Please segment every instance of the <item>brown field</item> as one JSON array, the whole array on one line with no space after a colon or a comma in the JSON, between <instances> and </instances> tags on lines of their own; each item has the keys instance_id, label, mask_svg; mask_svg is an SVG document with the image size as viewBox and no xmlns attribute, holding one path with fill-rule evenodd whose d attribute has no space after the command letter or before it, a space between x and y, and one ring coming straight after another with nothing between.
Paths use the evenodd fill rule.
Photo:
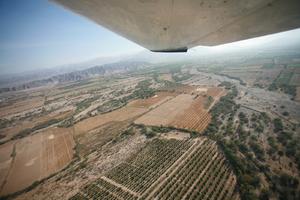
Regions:
<instances>
[{"instance_id":1,"label":"brown field","mask_svg":"<svg viewBox=\"0 0 300 200\"><path fill-rule=\"evenodd\" d=\"M136 124L140 124L158 126L162 125L165 126L171 125L170 124L176 116L188 109L191 104L193 101L193 97L192 95L184 94L180 94L171 100L167 102L152 110L146 114L136 120L135 121Z\"/></svg>"},{"instance_id":2,"label":"brown field","mask_svg":"<svg viewBox=\"0 0 300 200\"><path fill-rule=\"evenodd\" d=\"M162 90L165 91L171 92L179 94L191 94L196 91L197 87L198 86L194 86L182 84L181 85L171 86L163 88Z\"/></svg>"},{"instance_id":3,"label":"brown field","mask_svg":"<svg viewBox=\"0 0 300 200\"><path fill-rule=\"evenodd\" d=\"M31 99L20 101L17 102L12 105L3 107L0 108L0 117L5 117L9 115L21 112L35 108L37 108L43 105L44 101L44 99L40 97L36 97Z\"/></svg>"},{"instance_id":4,"label":"brown field","mask_svg":"<svg viewBox=\"0 0 300 200\"><path fill-rule=\"evenodd\" d=\"M110 122L117 121L123 121L137 116L147 111L147 109L127 106L124 107L119 109L111 112L95 116L81 121L74 126L75 134L77 135L86 133L90 131L106 124Z\"/></svg>"},{"instance_id":5,"label":"brown field","mask_svg":"<svg viewBox=\"0 0 300 200\"><path fill-rule=\"evenodd\" d=\"M170 125L175 127L177 128L181 128L185 129L194 130L198 132L202 132L207 126L210 122L211 117L207 110L205 110L203 106L205 99L201 96L194 101L192 103L189 107L189 108L184 110L184 112L176 116L170 124Z\"/></svg>"},{"instance_id":6,"label":"brown field","mask_svg":"<svg viewBox=\"0 0 300 200\"><path fill-rule=\"evenodd\" d=\"M9 170L12 160L12 154L15 142L16 141L12 141L4 144L0 146L0 192L6 177L6 176Z\"/></svg>"},{"instance_id":7,"label":"brown field","mask_svg":"<svg viewBox=\"0 0 300 200\"><path fill-rule=\"evenodd\" d=\"M210 87L212 88L208 88L207 92L207 96L212 96L214 98L218 97L220 94L224 93L225 90L223 88L217 87Z\"/></svg>"},{"instance_id":8,"label":"brown field","mask_svg":"<svg viewBox=\"0 0 300 200\"><path fill-rule=\"evenodd\" d=\"M141 99L135 100L129 103L128 106L136 107L147 108L154 107L161 104L171 98L177 95L175 93L165 92L159 92L154 95L154 96L147 99Z\"/></svg>"},{"instance_id":9,"label":"brown field","mask_svg":"<svg viewBox=\"0 0 300 200\"><path fill-rule=\"evenodd\" d=\"M172 74L162 74L162 76L161 74L159 78L163 80L169 81L173 81L172 76Z\"/></svg>"},{"instance_id":10,"label":"brown field","mask_svg":"<svg viewBox=\"0 0 300 200\"><path fill-rule=\"evenodd\" d=\"M15 154L9 170L5 176L6 178L5 183L1 189L0 195L6 195L23 189L29 186L35 182L44 178L62 169L72 160L73 156L73 151L74 143L71 129L57 128L52 128L39 133L22 139L17 141L15 147ZM7 156L4 161L7 160Z\"/></svg>"},{"instance_id":11,"label":"brown field","mask_svg":"<svg viewBox=\"0 0 300 200\"><path fill-rule=\"evenodd\" d=\"M222 88L211 87L213 88L207 88L207 90L198 90L200 93L204 91L206 95L198 95L196 96L188 94L181 94L159 106L136 120L135 121L136 124L141 124L153 126L172 126L178 128L182 128L196 131L201 132L206 128L210 121L210 116L208 112L213 105L218 101L221 96L225 94L225 90ZM214 98L214 102L212 102L205 110L204 106L208 96L212 96ZM193 93L197 93L197 88L194 90L189 92Z\"/></svg>"},{"instance_id":12,"label":"brown field","mask_svg":"<svg viewBox=\"0 0 300 200\"><path fill-rule=\"evenodd\" d=\"M63 119L71 115L72 113L72 111L65 111L67 112L59 113L52 113L39 117L35 118L32 120L28 120L22 121L16 124L11 127L3 128L5 129L0 129L0 133L1 135L5 135L6 137L0 140L0 141L4 141L8 140L19 133L21 131L30 128L32 128L37 125L40 124L44 123L52 119Z\"/></svg>"},{"instance_id":13,"label":"brown field","mask_svg":"<svg viewBox=\"0 0 300 200\"><path fill-rule=\"evenodd\" d=\"M156 95L147 99L141 99L135 100L131 102L126 106L117 110L86 119L78 123L74 126L75 134L78 135L89 132L90 131L98 128L106 124L113 122L119 122L127 120L133 118L146 112L150 109L154 108L160 105L173 98L177 95L176 93L162 92L157 92Z\"/></svg>"}]
</instances>

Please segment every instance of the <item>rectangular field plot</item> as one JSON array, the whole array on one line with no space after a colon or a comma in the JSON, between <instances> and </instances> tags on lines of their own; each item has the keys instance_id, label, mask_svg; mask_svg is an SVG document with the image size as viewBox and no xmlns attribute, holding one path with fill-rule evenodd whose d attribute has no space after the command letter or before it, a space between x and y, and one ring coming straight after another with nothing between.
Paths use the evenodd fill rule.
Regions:
<instances>
[{"instance_id":1,"label":"rectangular field plot","mask_svg":"<svg viewBox=\"0 0 300 200\"><path fill-rule=\"evenodd\" d=\"M223 155L219 153L216 144L210 140L206 140L196 148L194 152L183 162L180 165L176 170L169 174L168 178L163 180L160 185L149 189L150 193L146 194L145 199L229 199L227 200L235 199L239 199L239 196L235 192L236 179L233 173L229 167Z\"/></svg>"},{"instance_id":2,"label":"rectangular field plot","mask_svg":"<svg viewBox=\"0 0 300 200\"><path fill-rule=\"evenodd\" d=\"M5 176L5 182L0 193L2 195L10 194L23 189L40 180L62 169L70 163L73 157L73 152L74 142L71 129L59 128L50 128L46 130L19 140L15 143L11 155L13 157L8 171Z\"/></svg>"},{"instance_id":3,"label":"rectangular field plot","mask_svg":"<svg viewBox=\"0 0 300 200\"><path fill-rule=\"evenodd\" d=\"M142 114L147 111L147 109L134 107L125 106L125 107L116 110L111 112L95 116L96 117L91 117L87 119L83 120L74 125L75 134L78 135L86 133L92 130L111 122L116 121L124 121Z\"/></svg>"},{"instance_id":4,"label":"rectangular field plot","mask_svg":"<svg viewBox=\"0 0 300 200\"><path fill-rule=\"evenodd\" d=\"M211 118L208 112L202 107L204 100L202 97L198 97L198 98L194 100L188 109L184 110L184 112L175 116L171 122L168 124L176 128L180 128L192 130L199 132L201 132L206 128L209 123L211 119Z\"/></svg>"},{"instance_id":5,"label":"rectangular field plot","mask_svg":"<svg viewBox=\"0 0 300 200\"><path fill-rule=\"evenodd\" d=\"M140 124L156 126L161 126L159 125L167 126L172 122L173 118L182 113L187 109L188 109L191 104L193 101L193 96L191 95L186 94L182 94L177 96L171 100L152 110L135 121L136 124Z\"/></svg>"},{"instance_id":6,"label":"rectangular field plot","mask_svg":"<svg viewBox=\"0 0 300 200\"><path fill-rule=\"evenodd\" d=\"M210 121L210 116L207 110L204 108L205 98L201 96L196 97L192 95L186 94L181 94L169 101L156 108L142 116L135 121L136 124L141 124L153 126L171 126L173 127L187 129L196 131L201 132L206 128Z\"/></svg>"},{"instance_id":7,"label":"rectangular field plot","mask_svg":"<svg viewBox=\"0 0 300 200\"><path fill-rule=\"evenodd\" d=\"M240 195L235 191L236 183L236 178L227 163L222 153L220 153L215 142L205 138L199 138L191 140L180 140L155 139L146 145L141 151L110 171L104 176L82 188L80 192L70 198L71 200L82 199L122 199L127 200L144 199L187 199L238 200Z\"/></svg>"},{"instance_id":8,"label":"rectangular field plot","mask_svg":"<svg viewBox=\"0 0 300 200\"><path fill-rule=\"evenodd\" d=\"M291 79L289 84L291 85L300 86L300 73L294 73Z\"/></svg>"},{"instance_id":9,"label":"rectangular field plot","mask_svg":"<svg viewBox=\"0 0 300 200\"><path fill-rule=\"evenodd\" d=\"M107 177L123 185L133 191L139 193L143 192L168 168L188 149L191 143L186 141L173 140L162 140L156 139L150 143L140 152L136 155L130 158L127 162L122 164L111 170Z\"/></svg>"},{"instance_id":10,"label":"rectangular field plot","mask_svg":"<svg viewBox=\"0 0 300 200\"><path fill-rule=\"evenodd\" d=\"M133 101L128 104L129 107L144 108L154 108L160 105L170 99L177 95L175 94L177 93L163 92L157 92L155 95L146 99L138 99Z\"/></svg>"},{"instance_id":11,"label":"rectangular field plot","mask_svg":"<svg viewBox=\"0 0 300 200\"><path fill-rule=\"evenodd\" d=\"M0 146L0 185L3 185L6 179L6 177L9 171L11 164L13 160L12 155L14 151L15 145L15 141L10 141L12 142L8 142Z\"/></svg>"}]
</instances>

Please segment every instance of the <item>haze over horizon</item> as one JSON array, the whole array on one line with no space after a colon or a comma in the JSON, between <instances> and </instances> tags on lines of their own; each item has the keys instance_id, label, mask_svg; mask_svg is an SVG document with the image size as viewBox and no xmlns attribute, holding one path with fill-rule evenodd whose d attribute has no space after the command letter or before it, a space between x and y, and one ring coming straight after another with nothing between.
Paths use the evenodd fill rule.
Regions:
<instances>
[{"instance_id":1,"label":"haze over horizon","mask_svg":"<svg viewBox=\"0 0 300 200\"><path fill-rule=\"evenodd\" d=\"M0 20L1 27L4 27L0 34L0 67L1 75L15 73L19 73L51 68L59 66L68 65L84 62L101 57L106 57L111 58L123 55L130 55L145 50L144 48L102 27L53 3L46 0L39 1L37 0L19 1L15 0L4 0L0 2L1 19ZM273 41L283 40L285 42L300 41L300 29L290 31L261 37L224 45L220 45L212 48L218 51L227 50L231 48L242 48L267 44ZM189 51L194 53L197 47Z\"/></svg>"}]
</instances>

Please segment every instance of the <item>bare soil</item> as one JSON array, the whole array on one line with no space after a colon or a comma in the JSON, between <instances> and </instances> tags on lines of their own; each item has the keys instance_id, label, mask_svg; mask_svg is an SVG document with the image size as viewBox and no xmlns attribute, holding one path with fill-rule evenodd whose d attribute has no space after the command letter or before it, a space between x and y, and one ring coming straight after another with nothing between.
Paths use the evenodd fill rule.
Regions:
<instances>
[{"instance_id":1,"label":"bare soil","mask_svg":"<svg viewBox=\"0 0 300 200\"><path fill-rule=\"evenodd\" d=\"M29 186L36 181L40 180L52 174L61 170L72 160L73 156L73 151L74 143L71 129L57 128L51 128L37 134L18 140L16 144L15 151L14 159L12 163L8 174L4 186L1 191L1 196L9 194L24 189Z\"/></svg>"},{"instance_id":2,"label":"bare soil","mask_svg":"<svg viewBox=\"0 0 300 200\"><path fill-rule=\"evenodd\" d=\"M189 107L193 101L193 97L192 95L184 94L180 94L174 98L169 101L152 110L146 114L136 120L135 121L136 124L142 124L146 125L159 126L164 125L162 126L167 126L173 121L174 117L175 117L181 113Z\"/></svg>"},{"instance_id":3,"label":"bare soil","mask_svg":"<svg viewBox=\"0 0 300 200\"><path fill-rule=\"evenodd\" d=\"M30 109L37 108L43 105L44 101L44 99L40 97L35 97L37 98L33 98L21 101L16 102L12 105L0 108L0 118L5 117L9 115L25 111Z\"/></svg>"},{"instance_id":4,"label":"bare soil","mask_svg":"<svg viewBox=\"0 0 300 200\"><path fill-rule=\"evenodd\" d=\"M1 139L0 141L4 141L8 140L19 133L21 131L27 129L32 128L37 125L48 121L52 119L63 119L71 115L72 113L72 111L65 111L67 112L57 113L52 113L44 115L43 116L34 118L34 121L33 119L20 121L13 125L13 126L2 129L0 129L0 133L1 135L5 135L6 137Z\"/></svg>"},{"instance_id":5,"label":"bare soil","mask_svg":"<svg viewBox=\"0 0 300 200\"><path fill-rule=\"evenodd\" d=\"M111 112L95 116L81 121L74 126L75 134L75 135L84 134L92 130L100 127L106 124L107 123L114 121L123 121L132 118L141 114L147 111L147 109L142 108L138 108L127 106L126 106L122 108Z\"/></svg>"},{"instance_id":6,"label":"bare soil","mask_svg":"<svg viewBox=\"0 0 300 200\"><path fill-rule=\"evenodd\" d=\"M155 107L157 105L159 105L164 102L169 98L176 96L176 94L175 93L165 92L158 92L152 97L145 99L141 99L135 100L129 103L128 105L134 107L148 108Z\"/></svg>"}]
</instances>

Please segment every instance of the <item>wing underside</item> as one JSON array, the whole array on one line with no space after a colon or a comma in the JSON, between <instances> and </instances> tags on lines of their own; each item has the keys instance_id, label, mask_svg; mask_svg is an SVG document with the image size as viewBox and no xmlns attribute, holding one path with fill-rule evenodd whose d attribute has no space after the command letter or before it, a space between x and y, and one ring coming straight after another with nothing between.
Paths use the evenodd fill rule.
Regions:
<instances>
[{"instance_id":1,"label":"wing underside","mask_svg":"<svg viewBox=\"0 0 300 200\"><path fill-rule=\"evenodd\" d=\"M200 45L205 46L212 46L241 40L298 28L300 27L300 0L52 0L77 13L84 16L114 32L152 51L159 52L183 52L192 47Z\"/></svg>"}]
</instances>

